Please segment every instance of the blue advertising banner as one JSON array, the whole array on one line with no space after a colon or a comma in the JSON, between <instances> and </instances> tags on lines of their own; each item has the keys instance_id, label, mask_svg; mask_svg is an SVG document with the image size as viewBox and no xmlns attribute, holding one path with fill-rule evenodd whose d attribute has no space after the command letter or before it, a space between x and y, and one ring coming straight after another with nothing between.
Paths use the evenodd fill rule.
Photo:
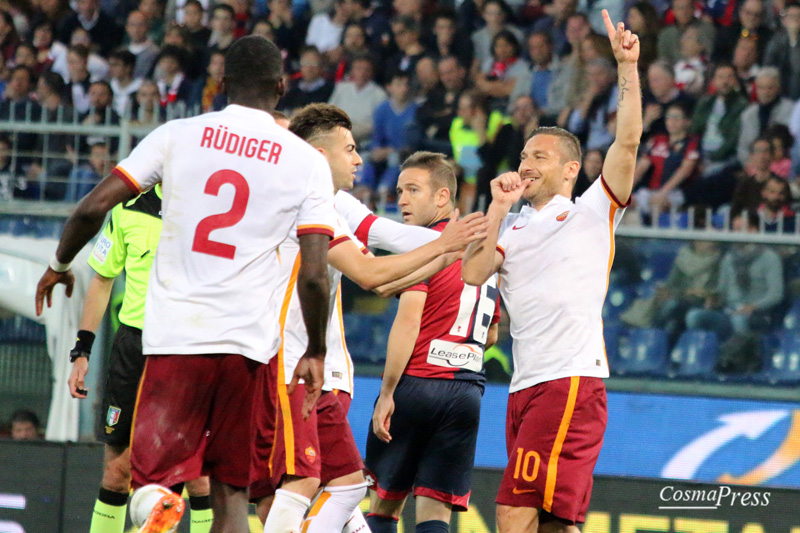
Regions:
<instances>
[{"instance_id":1,"label":"blue advertising banner","mask_svg":"<svg viewBox=\"0 0 800 533\"><path fill-rule=\"evenodd\" d=\"M800 488L800 405L791 403L692 397L653 394L609 392L608 397L609 422L602 451L594 473L604 475L679 479L717 483L736 483L759 486ZM483 400L476 466L504 468L507 461L505 442L505 422L507 387L488 384ZM376 378L357 378L355 385L356 396L350 411L350 419L357 443L363 455L374 400L378 395L380 380Z\"/></svg>"}]
</instances>

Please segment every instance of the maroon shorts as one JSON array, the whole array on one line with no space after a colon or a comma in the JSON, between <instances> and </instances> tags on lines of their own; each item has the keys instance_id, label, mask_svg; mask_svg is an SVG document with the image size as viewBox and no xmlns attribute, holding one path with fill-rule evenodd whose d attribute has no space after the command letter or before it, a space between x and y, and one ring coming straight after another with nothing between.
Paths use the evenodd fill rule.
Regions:
<instances>
[{"instance_id":1,"label":"maroon shorts","mask_svg":"<svg viewBox=\"0 0 800 533\"><path fill-rule=\"evenodd\" d=\"M206 475L234 487L246 487L250 484L255 427L253 419L257 385L262 364L239 355L218 354L212 355L149 355L140 381L131 440L131 461L132 483L134 488L153 483L170 486Z\"/></svg>"},{"instance_id":2,"label":"maroon shorts","mask_svg":"<svg viewBox=\"0 0 800 533\"><path fill-rule=\"evenodd\" d=\"M262 399L256 404L255 413L256 437L254 451L253 468L255 481L250 485L250 497L253 502L265 497L274 495L276 488L272 480L270 465L270 461L272 454L275 431L277 400L277 391L274 385L277 381L277 366L274 362L278 357L273 357L269 364L262 366L257 395Z\"/></svg>"},{"instance_id":3,"label":"maroon shorts","mask_svg":"<svg viewBox=\"0 0 800 533\"><path fill-rule=\"evenodd\" d=\"M334 388L333 393L336 395L337 399L344 409L345 415L349 414L350 406L352 402L352 397L350 393L340 390Z\"/></svg>"},{"instance_id":4,"label":"maroon shorts","mask_svg":"<svg viewBox=\"0 0 800 533\"><path fill-rule=\"evenodd\" d=\"M577 523L584 522L590 499L593 480L592 474L601 448L607 420L606 395L603 379L591 377L568 377L535 385L509 395L506 426L506 438L509 461L501 483L496 502L502 505L539 508L561 519Z\"/></svg>"},{"instance_id":5,"label":"maroon shorts","mask_svg":"<svg viewBox=\"0 0 800 533\"><path fill-rule=\"evenodd\" d=\"M291 396L287 394L286 387L279 378L277 383L278 397L278 406L276 419L275 438L271 462L273 483L278 487L284 475L319 478L322 484L363 469L363 465L343 406L333 392L323 392L307 421L303 419L301 412L306 389L299 385Z\"/></svg>"}]
</instances>

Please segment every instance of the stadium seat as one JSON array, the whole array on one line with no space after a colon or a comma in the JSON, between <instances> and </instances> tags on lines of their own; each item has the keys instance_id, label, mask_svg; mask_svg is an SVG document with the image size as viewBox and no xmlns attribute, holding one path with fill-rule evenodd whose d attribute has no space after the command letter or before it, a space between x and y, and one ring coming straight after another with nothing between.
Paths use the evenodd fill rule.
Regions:
<instances>
[{"instance_id":1,"label":"stadium seat","mask_svg":"<svg viewBox=\"0 0 800 533\"><path fill-rule=\"evenodd\" d=\"M781 336L780 348L767 359L767 368L764 370L769 382L786 384L791 383L800 383L800 334L793 332L784 332Z\"/></svg>"},{"instance_id":2,"label":"stadium seat","mask_svg":"<svg viewBox=\"0 0 800 533\"><path fill-rule=\"evenodd\" d=\"M649 253L645 255L642 268L641 277L643 281L650 282L662 281L667 278L672 268L677 252L670 247L666 246L664 248L653 250Z\"/></svg>"},{"instance_id":3,"label":"stadium seat","mask_svg":"<svg viewBox=\"0 0 800 533\"><path fill-rule=\"evenodd\" d=\"M783 324L784 329L788 331L796 330L800 329L800 299L794 301L784 317Z\"/></svg>"},{"instance_id":4,"label":"stadium seat","mask_svg":"<svg viewBox=\"0 0 800 533\"><path fill-rule=\"evenodd\" d=\"M636 289L634 286L622 285L611 285L608 290L606 300L603 309L602 316L604 321L615 322L619 320L619 316L627 309L636 297Z\"/></svg>"},{"instance_id":5,"label":"stadium seat","mask_svg":"<svg viewBox=\"0 0 800 533\"><path fill-rule=\"evenodd\" d=\"M714 332L699 330L687 330L681 336L671 354L674 375L682 377L696 377L705 376L710 377L714 375L714 367L717 360L719 349L719 340Z\"/></svg>"},{"instance_id":6,"label":"stadium seat","mask_svg":"<svg viewBox=\"0 0 800 533\"><path fill-rule=\"evenodd\" d=\"M666 331L661 329L631 329L627 338L620 342L617 371L621 374L666 375L668 368L668 335Z\"/></svg>"},{"instance_id":7,"label":"stadium seat","mask_svg":"<svg viewBox=\"0 0 800 533\"><path fill-rule=\"evenodd\" d=\"M658 219L658 227L663 228L668 228L673 227L683 229L688 228L688 214L684 212L674 214L670 212L660 213Z\"/></svg>"}]
</instances>

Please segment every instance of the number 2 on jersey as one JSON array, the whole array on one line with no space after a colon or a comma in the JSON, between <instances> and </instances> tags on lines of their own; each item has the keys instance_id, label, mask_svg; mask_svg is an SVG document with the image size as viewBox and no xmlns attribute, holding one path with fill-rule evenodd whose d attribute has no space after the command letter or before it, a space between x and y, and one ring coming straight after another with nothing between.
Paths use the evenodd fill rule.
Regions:
<instances>
[{"instance_id":1,"label":"number 2 on jersey","mask_svg":"<svg viewBox=\"0 0 800 533\"><path fill-rule=\"evenodd\" d=\"M238 172L231 170L220 170L211 175L206 184L204 192L209 195L217 196L223 184L229 184L234 187L235 192L231 208L226 212L208 216L201 220L197 225L193 242L192 251L233 260L237 246L209 239L210 233L217 229L231 227L241 221L244 216L249 199L250 191L246 179Z\"/></svg>"},{"instance_id":2,"label":"number 2 on jersey","mask_svg":"<svg viewBox=\"0 0 800 533\"><path fill-rule=\"evenodd\" d=\"M497 277L493 276L480 287L471 286L465 284L461 296L458 314L449 334L471 338L478 343L485 344L488 336L488 332L494 312L497 298L499 293L497 286ZM476 305L476 291L480 291L478 303Z\"/></svg>"}]
</instances>

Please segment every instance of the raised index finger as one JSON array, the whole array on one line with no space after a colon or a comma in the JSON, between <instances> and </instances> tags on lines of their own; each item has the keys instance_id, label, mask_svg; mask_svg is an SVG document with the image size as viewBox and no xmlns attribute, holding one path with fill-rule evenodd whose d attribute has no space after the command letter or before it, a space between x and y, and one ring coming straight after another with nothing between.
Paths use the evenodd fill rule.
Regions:
<instances>
[{"instance_id":1,"label":"raised index finger","mask_svg":"<svg viewBox=\"0 0 800 533\"><path fill-rule=\"evenodd\" d=\"M616 35L616 31L613 23L611 20L607 10L603 8L602 13L603 19L610 39L614 39Z\"/></svg>"}]
</instances>

